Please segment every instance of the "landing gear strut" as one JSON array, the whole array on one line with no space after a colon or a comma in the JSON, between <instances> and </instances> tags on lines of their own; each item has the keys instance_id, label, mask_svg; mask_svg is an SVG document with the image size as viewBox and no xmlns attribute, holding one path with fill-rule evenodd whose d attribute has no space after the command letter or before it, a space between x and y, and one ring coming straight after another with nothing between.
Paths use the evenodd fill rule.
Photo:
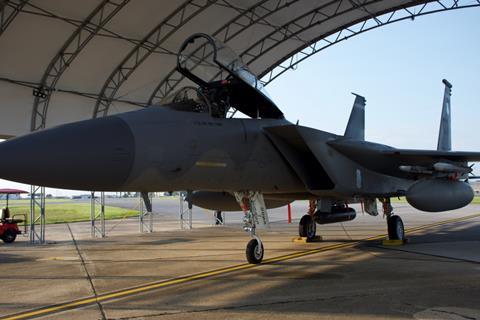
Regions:
<instances>
[{"instance_id":1,"label":"landing gear strut","mask_svg":"<svg viewBox=\"0 0 480 320\"><path fill-rule=\"evenodd\" d=\"M262 241L256 234L257 223L258 224L268 227L268 217L266 213L266 209L262 194L255 192L243 192L234 194L245 215L243 219L245 231L250 233L252 239L248 243L246 249L246 257L248 262L252 264L258 264L262 262L264 254L264 249Z\"/></svg>"},{"instance_id":2,"label":"landing gear strut","mask_svg":"<svg viewBox=\"0 0 480 320\"><path fill-rule=\"evenodd\" d=\"M256 226L253 214L249 206L247 211L245 211L245 215L243 220L244 222L244 231L249 232L252 238L248 243L246 249L246 257L248 262L254 264L258 264L262 262L264 253L264 248L260 238L256 234Z\"/></svg>"}]
</instances>

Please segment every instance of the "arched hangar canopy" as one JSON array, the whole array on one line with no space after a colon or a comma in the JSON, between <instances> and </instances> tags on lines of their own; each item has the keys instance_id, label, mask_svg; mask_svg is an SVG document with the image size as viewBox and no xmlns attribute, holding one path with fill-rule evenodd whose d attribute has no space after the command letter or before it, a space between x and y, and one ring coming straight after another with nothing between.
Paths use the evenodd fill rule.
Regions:
<instances>
[{"instance_id":1,"label":"arched hangar canopy","mask_svg":"<svg viewBox=\"0 0 480 320\"><path fill-rule=\"evenodd\" d=\"M359 33L393 22L429 13L466 7L480 6L480 1L347 0L171 0L167 1L149 0L16 0L0 1L0 136L8 137L67 122L132 110L157 103L172 91L188 82L175 70L177 49L190 34L201 32L215 36L238 52L250 69L268 83L296 64L320 50Z\"/></svg>"}]
</instances>

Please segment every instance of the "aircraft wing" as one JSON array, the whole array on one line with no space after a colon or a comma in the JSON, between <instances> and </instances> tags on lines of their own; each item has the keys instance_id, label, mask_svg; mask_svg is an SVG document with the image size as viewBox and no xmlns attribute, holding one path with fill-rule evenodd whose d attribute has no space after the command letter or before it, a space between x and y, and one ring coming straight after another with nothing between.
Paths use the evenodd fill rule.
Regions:
<instances>
[{"instance_id":1,"label":"aircraft wing","mask_svg":"<svg viewBox=\"0 0 480 320\"><path fill-rule=\"evenodd\" d=\"M358 163L371 170L389 175L401 177L407 177L412 174L431 175L439 173L454 173L465 174L471 172L471 168L467 166L467 162L473 162L480 161L480 152L474 152L431 150L398 149L365 141L345 140L338 140L334 141L329 141L327 144L353 161Z\"/></svg>"},{"instance_id":2,"label":"aircraft wing","mask_svg":"<svg viewBox=\"0 0 480 320\"><path fill-rule=\"evenodd\" d=\"M381 151L382 154L396 158L402 161L415 163L428 161L432 161L447 160L455 162L475 162L480 161L480 152L451 151L424 150L404 149L393 149L391 150L387 150Z\"/></svg>"}]
</instances>

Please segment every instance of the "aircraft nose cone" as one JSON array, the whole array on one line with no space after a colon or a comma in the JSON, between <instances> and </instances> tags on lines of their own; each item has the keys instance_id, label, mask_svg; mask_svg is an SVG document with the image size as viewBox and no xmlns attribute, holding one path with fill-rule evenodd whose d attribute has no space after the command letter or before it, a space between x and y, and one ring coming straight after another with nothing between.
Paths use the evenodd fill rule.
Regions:
<instances>
[{"instance_id":1,"label":"aircraft nose cone","mask_svg":"<svg viewBox=\"0 0 480 320\"><path fill-rule=\"evenodd\" d=\"M135 145L134 137L127 123L118 117L113 116L104 118L83 121L69 124L33 133L0 143L0 178L35 185L71 189L102 191L114 191L120 188L127 179L133 165Z\"/></svg>"}]
</instances>

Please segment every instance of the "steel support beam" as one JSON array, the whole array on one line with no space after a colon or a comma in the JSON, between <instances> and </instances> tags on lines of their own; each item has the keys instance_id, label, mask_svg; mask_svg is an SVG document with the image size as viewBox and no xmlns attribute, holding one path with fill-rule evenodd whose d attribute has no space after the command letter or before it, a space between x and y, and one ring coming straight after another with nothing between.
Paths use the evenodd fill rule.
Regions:
<instances>
[{"instance_id":1,"label":"steel support beam","mask_svg":"<svg viewBox=\"0 0 480 320\"><path fill-rule=\"evenodd\" d=\"M102 238L106 238L105 223L105 196L104 192L100 192L100 196L98 199L96 196L95 191L92 191L90 200L91 204L90 216L91 230L91 237L94 238L98 237Z\"/></svg>"},{"instance_id":2,"label":"steel support beam","mask_svg":"<svg viewBox=\"0 0 480 320\"><path fill-rule=\"evenodd\" d=\"M30 242L32 244L44 244L46 240L45 239L45 187L35 186L32 185L30 195L30 220L29 218Z\"/></svg>"},{"instance_id":3,"label":"steel support beam","mask_svg":"<svg viewBox=\"0 0 480 320\"><path fill-rule=\"evenodd\" d=\"M141 192L140 194L139 213L139 217L140 233L149 233L153 232L153 212L152 203L153 193Z\"/></svg>"},{"instance_id":4,"label":"steel support beam","mask_svg":"<svg viewBox=\"0 0 480 320\"><path fill-rule=\"evenodd\" d=\"M332 1L315 8L310 11L303 14L286 23L280 27L267 34L262 38L243 51L240 55L246 64L250 65L264 55L286 41L293 39L312 27L323 24L347 14L357 9L357 6L345 1ZM381 0L368 0L363 3L364 7L381 2ZM299 47L304 47L308 45L308 41L304 41ZM365 13L366 17L369 15Z\"/></svg>"},{"instance_id":5,"label":"steel support beam","mask_svg":"<svg viewBox=\"0 0 480 320\"><path fill-rule=\"evenodd\" d=\"M226 43L254 25L258 24L268 26L273 29L278 28L266 20L270 16L275 13L290 6L300 0L262 0L247 9L244 9L232 6L231 8L239 13L239 14L212 34L215 37ZM159 83L150 96L147 105L152 105L158 103L177 87L177 86L185 77L177 71L175 66Z\"/></svg>"},{"instance_id":6,"label":"steel support beam","mask_svg":"<svg viewBox=\"0 0 480 320\"><path fill-rule=\"evenodd\" d=\"M348 27L344 28L326 36L324 35L309 42L308 45L294 51L272 64L272 66L261 73L260 76L265 85L270 83L289 70L294 70L302 62L308 58L321 51L340 42L368 31L380 27L396 22L407 20L413 20L418 17L430 14L459 9L480 7L480 0L472 1L462 0L450 1L440 0L416 5L412 7L399 7L394 10L374 16L370 13L370 18Z\"/></svg>"},{"instance_id":7,"label":"steel support beam","mask_svg":"<svg viewBox=\"0 0 480 320\"><path fill-rule=\"evenodd\" d=\"M180 204L180 210L179 214L180 228L183 229L191 229L193 228L192 215L192 208L193 206L190 199L191 199L192 192L190 191L186 191L188 192L180 192L180 198L179 196Z\"/></svg>"},{"instance_id":8,"label":"steel support beam","mask_svg":"<svg viewBox=\"0 0 480 320\"><path fill-rule=\"evenodd\" d=\"M25 5L27 4L28 0L7 0L9 1L0 2L0 36L3 34L10 24L15 18L22 10Z\"/></svg>"},{"instance_id":9,"label":"steel support beam","mask_svg":"<svg viewBox=\"0 0 480 320\"><path fill-rule=\"evenodd\" d=\"M39 86L33 92L35 97L33 107L31 122L31 131L35 131L45 127L49 103L52 95L60 78L66 69L72 64L75 59L83 49L98 33L130 0L103 0L77 28L67 40L48 66L43 75Z\"/></svg>"},{"instance_id":10,"label":"steel support beam","mask_svg":"<svg viewBox=\"0 0 480 320\"><path fill-rule=\"evenodd\" d=\"M342 1L332 0L326 2L322 2L321 6L316 7L309 11L280 26L268 24L272 31L239 54L247 64L252 63L260 56L267 52L275 46L288 39L294 39L301 43L308 43L308 41L300 38L299 34L313 25L319 23L319 21L324 22L330 19L336 18L341 14L357 9L359 7L352 4L345 6ZM154 95L156 96L157 100L169 94L184 78L176 71L177 76L164 80L157 88L164 86L160 95L156 92L150 97L149 104L153 103ZM263 16L258 19L259 22L268 23ZM378 2L382 0L370 0L370 3Z\"/></svg>"},{"instance_id":11,"label":"steel support beam","mask_svg":"<svg viewBox=\"0 0 480 320\"><path fill-rule=\"evenodd\" d=\"M111 103L117 92L123 84L148 57L155 51L162 48L166 53L176 54L171 52L167 49L161 47L175 32L189 21L216 2L216 0L189 0L166 18L158 25L132 50L127 55L114 70L110 75L101 90L94 109L93 118L95 118L107 115Z\"/></svg>"}]
</instances>

